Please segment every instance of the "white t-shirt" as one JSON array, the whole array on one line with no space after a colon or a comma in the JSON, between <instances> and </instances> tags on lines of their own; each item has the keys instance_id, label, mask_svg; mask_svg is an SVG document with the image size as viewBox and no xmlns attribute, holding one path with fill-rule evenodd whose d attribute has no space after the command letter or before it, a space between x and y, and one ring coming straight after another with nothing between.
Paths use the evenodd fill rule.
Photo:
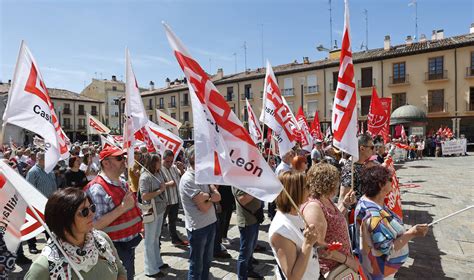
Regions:
<instances>
[{"instance_id":1,"label":"white t-shirt","mask_svg":"<svg viewBox=\"0 0 474 280\"><path fill-rule=\"evenodd\" d=\"M301 217L288 214L284 214L279 211L278 210L270 226L269 231L269 239L272 250L278 265L280 265L277 256L275 249L272 245L271 240L272 236L276 233L293 242L300 251L304 240L303 232L304 226L304 222ZM310 280L319 279L320 275L320 270L317 252L313 248L313 256L309 259L306 270L301 280ZM278 268L276 268L277 279L282 279L278 271Z\"/></svg>"},{"instance_id":2,"label":"white t-shirt","mask_svg":"<svg viewBox=\"0 0 474 280\"><path fill-rule=\"evenodd\" d=\"M99 169L97 165L93 162L92 161L91 167L91 171L92 171L96 174L98 173ZM88 167L87 164L81 163L80 167L79 168L81 171L86 172ZM92 181L97 175L86 175L88 181Z\"/></svg>"}]
</instances>

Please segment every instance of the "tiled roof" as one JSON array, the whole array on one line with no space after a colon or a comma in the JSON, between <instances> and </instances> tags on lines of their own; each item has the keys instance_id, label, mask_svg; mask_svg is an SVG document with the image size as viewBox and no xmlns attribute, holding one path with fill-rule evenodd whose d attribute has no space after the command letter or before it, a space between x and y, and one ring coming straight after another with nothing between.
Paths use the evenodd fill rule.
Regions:
<instances>
[{"instance_id":1,"label":"tiled roof","mask_svg":"<svg viewBox=\"0 0 474 280\"><path fill-rule=\"evenodd\" d=\"M355 64L360 63L385 59L414 55L418 54L468 46L474 46L474 34L464 34L443 39L431 40L427 40L423 42L415 42L410 45L404 44L393 46L388 50L384 50L384 48L379 48L366 51L358 52L353 53L353 60ZM274 66L273 69L276 76L297 72L314 70L338 66L339 59L327 59L304 63L297 62ZM265 68L259 68L251 71L243 72L224 76L222 79L217 79L213 81L216 85L246 80L250 80L264 78L265 74ZM175 92L187 89L187 84L182 84L178 85L171 85L170 87L157 89L152 91L144 91L141 96L148 96Z\"/></svg>"},{"instance_id":2,"label":"tiled roof","mask_svg":"<svg viewBox=\"0 0 474 280\"><path fill-rule=\"evenodd\" d=\"M83 96L77 93L67 90L64 89L48 88L48 92L51 98L54 99L72 100L75 101L89 102L104 103L103 101L97 100L89 97ZM0 94L7 94L11 85L4 83L0 83Z\"/></svg>"}]
</instances>

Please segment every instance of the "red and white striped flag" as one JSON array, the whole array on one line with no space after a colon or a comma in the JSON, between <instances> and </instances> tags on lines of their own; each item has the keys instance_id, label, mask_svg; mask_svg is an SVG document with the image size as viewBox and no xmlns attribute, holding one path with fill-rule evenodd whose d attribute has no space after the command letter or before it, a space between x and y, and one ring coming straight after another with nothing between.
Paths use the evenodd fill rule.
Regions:
<instances>
[{"instance_id":1,"label":"red and white striped flag","mask_svg":"<svg viewBox=\"0 0 474 280\"><path fill-rule=\"evenodd\" d=\"M279 146L281 154L285 154L294 147L299 134L298 130L299 130L297 123L289 107L281 93L275 76L269 61L267 61L267 66L264 89L263 96L263 103L262 112L259 120L273 130L273 134Z\"/></svg>"},{"instance_id":2,"label":"red and white striped flag","mask_svg":"<svg viewBox=\"0 0 474 280\"><path fill-rule=\"evenodd\" d=\"M192 103L195 141L195 181L199 184L217 184L232 185L263 201L273 201L278 195L282 189L282 185L262 156L252 139L224 98L219 92L200 65L194 60L180 41L166 24L164 24L167 37L176 58L187 79Z\"/></svg>"},{"instance_id":3,"label":"red and white striped flag","mask_svg":"<svg viewBox=\"0 0 474 280\"><path fill-rule=\"evenodd\" d=\"M110 129L97 119L88 113L87 114L88 134L108 134L110 133Z\"/></svg>"},{"instance_id":4,"label":"red and white striped flag","mask_svg":"<svg viewBox=\"0 0 474 280\"><path fill-rule=\"evenodd\" d=\"M47 89L37 64L26 43L22 41L10 91L8 95L8 99L3 118L4 125L7 123L13 124L31 131L39 135L44 139L45 159L45 172L51 172L59 160L69 158L69 149L65 135L61 128Z\"/></svg>"},{"instance_id":5,"label":"red and white striped flag","mask_svg":"<svg viewBox=\"0 0 474 280\"><path fill-rule=\"evenodd\" d=\"M2 209L3 217L0 222L0 235L2 235L6 243L8 250L15 253L21 241L24 241L34 237L45 230L28 205L35 209L39 216L44 220L44 214L45 206L47 201L46 197L24 179L21 175L17 173L9 166L4 162L0 160L0 209Z\"/></svg>"},{"instance_id":6,"label":"red and white striped flag","mask_svg":"<svg viewBox=\"0 0 474 280\"><path fill-rule=\"evenodd\" d=\"M259 122L247 98L246 99L246 106L247 110L248 118L249 133L255 144L261 143L262 141L262 136L263 136L261 127Z\"/></svg>"},{"instance_id":7,"label":"red and white striped flag","mask_svg":"<svg viewBox=\"0 0 474 280\"><path fill-rule=\"evenodd\" d=\"M333 145L346 153L352 155L354 161L357 161L359 157L357 135L357 116L356 103L357 105L356 91L354 75L354 68L352 58L352 54L350 38L349 11L348 0L345 0L345 15L344 30L340 58L340 62L337 87L333 105L332 119L333 139Z\"/></svg>"},{"instance_id":8,"label":"red and white striped flag","mask_svg":"<svg viewBox=\"0 0 474 280\"><path fill-rule=\"evenodd\" d=\"M174 134L179 135L179 130L182 125L182 123L168 115L164 113L158 109L156 109L157 117L157 124L162 127L173 132Z\"/></svg>"},{"instance_id":9,"label":"red and white striped flag","mask_svg":"<svg viewBox=\"0 0 474 280\"><path fill-rule=\"evenodd\" d=\"M296 118L298 125L300 129L300 138L301 148L306 151L311 152L313 148L313 140L308 127L305 115L304 114L303 109L300 105L300 107L296 116Z\"/></svg>"}]
</instances>

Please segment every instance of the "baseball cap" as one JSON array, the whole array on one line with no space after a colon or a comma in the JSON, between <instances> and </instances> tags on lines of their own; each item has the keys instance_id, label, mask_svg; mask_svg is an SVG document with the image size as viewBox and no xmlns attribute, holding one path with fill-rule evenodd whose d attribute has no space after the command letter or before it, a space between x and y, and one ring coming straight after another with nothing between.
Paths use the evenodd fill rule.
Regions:
<instances>
[{"instance_id":1,"label":"baseball cap","mask_svg":"<svg viewBox=\"0 0 474 280\"><path fill-rule=\"evenodd\" d=\"M108 146L99 153L99 160L101 161L106 158L112 156L118 156L126 154L126 151L123 150L117 147L112 146Z\"/></svg>"}]
</instances>

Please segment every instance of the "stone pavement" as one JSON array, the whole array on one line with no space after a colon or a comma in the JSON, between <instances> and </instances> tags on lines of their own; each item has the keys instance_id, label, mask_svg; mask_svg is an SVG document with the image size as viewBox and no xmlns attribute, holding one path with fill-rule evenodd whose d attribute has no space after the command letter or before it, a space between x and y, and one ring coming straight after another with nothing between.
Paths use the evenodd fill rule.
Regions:
<instances>
[{"instance_id":1,"label":"stone pavement","mask_svg":"<svg viewBox=\"0 0 474 280\"><path fill-rule=\"evenodd\" d=\"M400 178L400 182L406 185L401 188L404 213L404 220L407 226L419 223L429 223L474 203L474 156L466 157L429 158L397 165L397 174ZM470 218L474 215L473 209L434 226L425 238L418 238L409 243L410 252L409 259L396 275L396 279L474 279L474 219ZM188 250L173 247L167 237L162 242L162 257L171 267L165 271L168 276L162 279L186 279L188 267ZM211 272L214 279L236 279L236 260L238 256L239 236L238 229L235 225L235 215L233 215L228 236L233 240L232 244L228 249L233 259L215 260L212 265ZM255 269L267 279L276 279L273 272L275 261L267 242L269 219L260 227L259 243L268 247L266 252L253 254L260 261ZM136 279L148 279L143 273L143 241L137 249L136 258ZM17 266L15 272L10 275L10 279L21 279L29 266L21 267ZM180 223L178 229L185 236L184 224ZM44 240L40 240L38 248L42 248ZM36 257L26 253L31 258ZM184 219L181 212L180 217Z\"/></svg>"}]
</instances>

